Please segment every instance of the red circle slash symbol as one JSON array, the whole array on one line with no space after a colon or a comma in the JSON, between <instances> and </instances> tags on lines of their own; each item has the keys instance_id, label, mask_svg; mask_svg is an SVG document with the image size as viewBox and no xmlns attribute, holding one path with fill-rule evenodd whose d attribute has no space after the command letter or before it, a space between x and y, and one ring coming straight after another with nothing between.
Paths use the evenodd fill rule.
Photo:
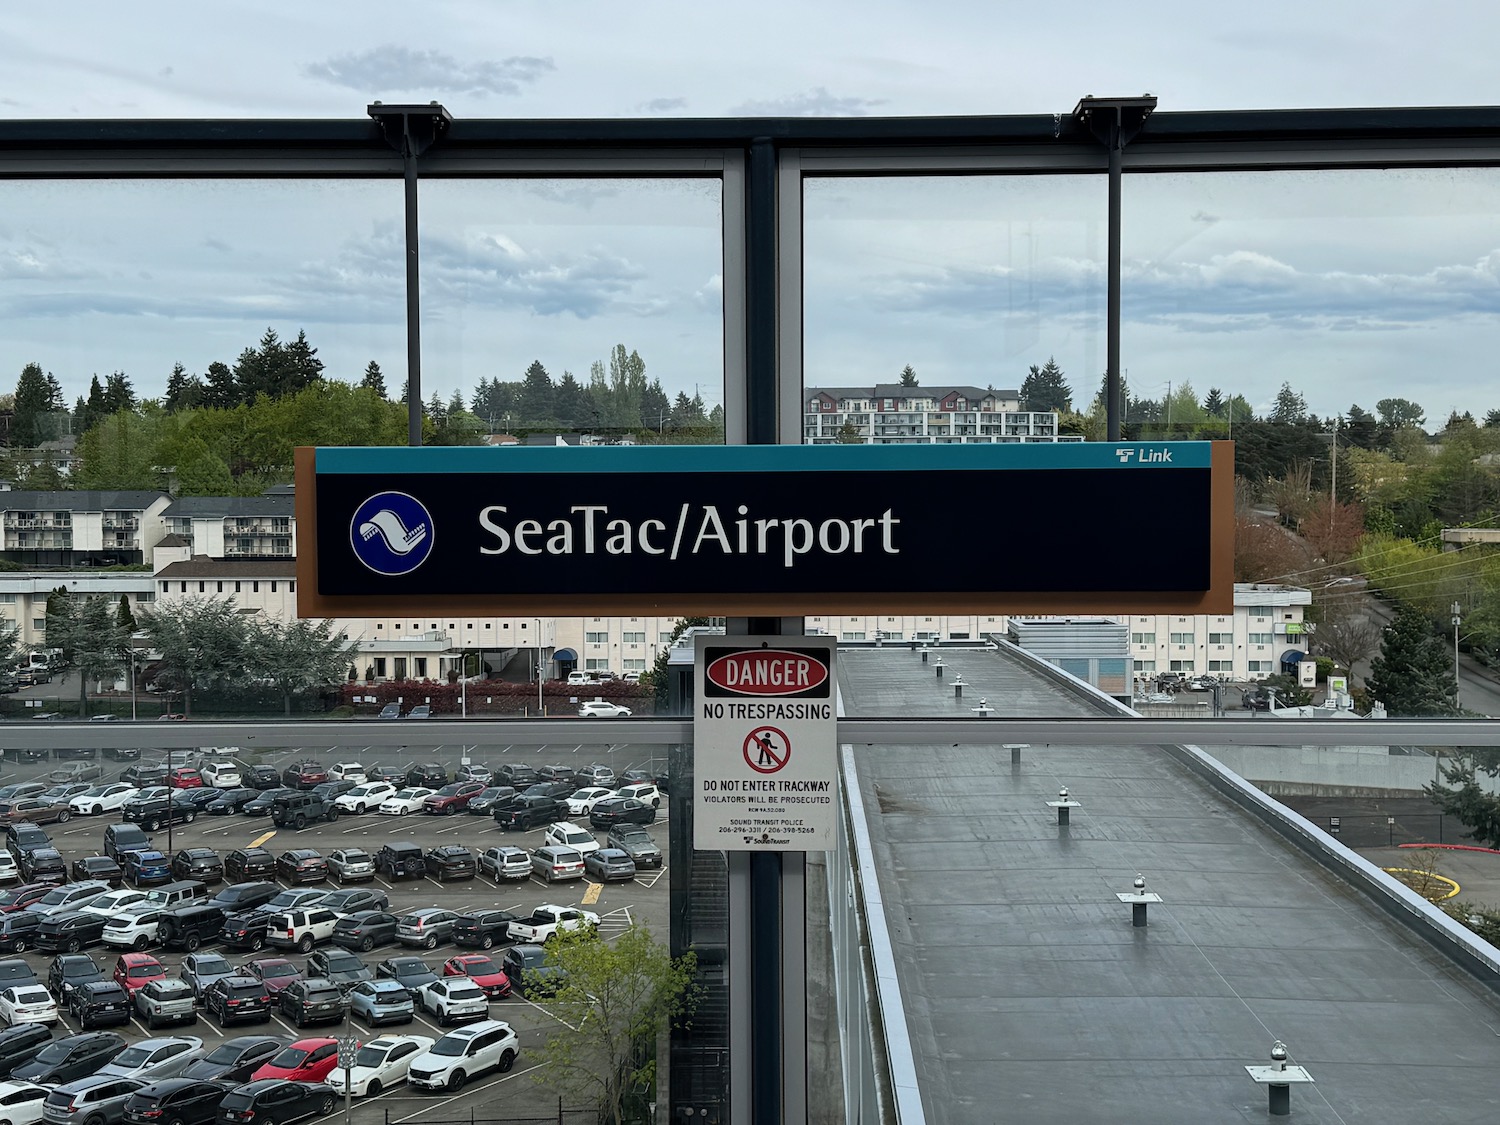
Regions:
<instances>
[{"instance_id":1,"label":"red circle slash symbol","mask_svg":"<svg viewBox=\"0 0 1500 1125\"><path fill-rule=\"evenodd\" d=\"M790 740L784 732L777 728L763 725L751 731L746 737L743 744L743 757L750 768L760 773L774 773L783 768L789 760L791 751Z\"/></svg>"}]
</instances>

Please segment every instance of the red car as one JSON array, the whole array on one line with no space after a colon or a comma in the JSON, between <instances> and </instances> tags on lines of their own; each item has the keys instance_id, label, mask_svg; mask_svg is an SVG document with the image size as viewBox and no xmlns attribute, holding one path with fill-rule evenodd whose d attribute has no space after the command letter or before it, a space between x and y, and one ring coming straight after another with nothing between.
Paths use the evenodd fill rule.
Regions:
<instances>
[{"instance_id":1,"label":"red car","mask_svg":"<svg viewBox=\"0 0 1500 1125\"><path fill-rule=\"evenodd\" d=\"M302 973L292 962L283 958L264 958L247 962L243 967L243 972L262 981L273 998L288 985L294 981L302 978Z\"/></svg>"},{"instance_id":2,"label":"red car","mask_svg":"<svg viewBox=\"0 0 1500 1125\"><path fill-rule=\"evenodd\" d=\"M152 955L140 953L128 953L118 957L113 975L114 979L132 998L136 991L152 981L165 979L167 975L165 967Z\"/></svg>"},{"instance_id":3,"label":"red car","mask_svg":"<svg viewBox=\"0 0 1500 1125\"><path fill-rule=\"evenodd\" d=\"M315 1083L322 1082L338 1063L338 1041L332 1038L320 1037L299 1040L286 1047L252 1073L251 1081L263 1079L280 1079Z\"/></svg>"},{"instance_id":4,"label":"red car","mask_svg":"<svg viewBox=\"0 0 1500 1125\"><path fill-rule=\"evenodd\" d=\"M205 783L198 769L193 767L177 767L169 771L167 783L171 788L202 788Z\"/></svg>"},{"instance_id":5,"label":"red car","mask_svg":"<svg viewBox=\"0 0 1500 1125\"><path fill-rule=\"evenodd\" d=\"M467 976L491 998L503 998L510 995L511 983L506 973L487 956L476 954L455 956L444 962L443 971L444 976Z\"/></svg>"},{"instance_id":6,"label":"red car","mask_svg":"<svg viewBox=\"0 0 1500 1125\"><path fill-rule=\"evenodd\" d=\"M40 883L32 883L11 888L0 894L0 913L9 913L23 910L32 903L37 901L56 887L52 884Z\"/></svg>"},{"instance_id":7,"label":"red car","mask_svg":"<svg viewBox=\"0 0 1500 1125\"><path fill-rule=\"evenodd\" d=\"M450 815L466 810L469 802L486 788L484 783L476 781L470 782L456 782L444 786L423 801L425 813L439 815Z\"/></svg>"}]
</instances>

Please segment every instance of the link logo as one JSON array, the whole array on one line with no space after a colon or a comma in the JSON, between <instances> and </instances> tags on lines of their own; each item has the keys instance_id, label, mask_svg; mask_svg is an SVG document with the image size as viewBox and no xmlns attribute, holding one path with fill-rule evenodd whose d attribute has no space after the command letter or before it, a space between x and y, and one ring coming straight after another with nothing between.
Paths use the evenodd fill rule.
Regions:
<instances>
[{"instance_id":1,"label":"link logo","mask_svg":"<svg viewBox=\"0 0 1500 1125\"><path fill-rule=\"evenodd\" d=\"M1115 454L1122 465L1130 463L1134 459L1136 464L1170 464L1172 460L1172 451L1167 448L1150 449L1146 448L1126 448L1115 449Z\"/></svg>"},{"instance_id":2,"label":"link logo","mask_svg":"<svg viewBox=\"0 0 1500 1125\"><path fill-rule=\"evenodd\" d=\"M424 563L432 551L434 535L431 517L424 505L409 494L391 491L370 496L356 510L350 524L350 542L354 553L363 565L378 574L392 577L412 573Z\"/></svg>"},{"instance_id":3,"label":"link logo","mask_svg":"<svg viewBox=\"0 0 1500 1125\"><path fill-rule=\"evenodd\" d=\"M1134 448L1120 448L1115 451L1115 454L1122 464L1127 463L1131 460L1135 452Z\"/></svg>"}]
</instances>

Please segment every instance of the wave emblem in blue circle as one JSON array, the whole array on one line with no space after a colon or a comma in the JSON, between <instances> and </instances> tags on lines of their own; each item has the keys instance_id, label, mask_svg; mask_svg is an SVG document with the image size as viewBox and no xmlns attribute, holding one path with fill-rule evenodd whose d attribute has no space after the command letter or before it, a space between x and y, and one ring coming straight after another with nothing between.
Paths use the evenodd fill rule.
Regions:
<instances>
[{"instance_id":1,"label":"wave emblem in blue circle","mask_svg":"<svg viewBox=\"0 0 1500 1125\"><path fill-rule=\"evenodd\" d=\"M371 496L357 508L351 521L350 542L356 556L368 569L385 576L398 576L411 573L421 566L430 555L434 540L434 530L431 516L423 504L408 494L392 491Z\"/></svg>"}]
</instances>

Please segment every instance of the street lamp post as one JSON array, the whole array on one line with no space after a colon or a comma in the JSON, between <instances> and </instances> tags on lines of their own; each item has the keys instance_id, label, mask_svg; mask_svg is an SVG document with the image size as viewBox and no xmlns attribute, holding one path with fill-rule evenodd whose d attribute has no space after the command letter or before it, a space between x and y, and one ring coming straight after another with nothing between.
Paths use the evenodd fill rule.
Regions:
<instances>
[{"instance_id":1,"label":"street lamp post","mask_svg":"<svg viewBox=\"0 0 1500 1125\"><path fill-rule=\"evenodd\" d=\"M136 652L133 645L130 649L130 677L131 687L132 721L136 721L138 717L137 710L137 685Z\"/></svg>"},{"instance_id":2,"label":"street lamp post","mask_svg":"<svg viewBox=\"0 0 1500 1125\"><path fill-rule=\"evenodd\" d=\"M1459 628L1461 624L1461 617L1460 604L1455 601L1452 605L1452 618L1454 647L1455 709L1461 708L1459 673Z\"/></svg>"}]
</instances>

